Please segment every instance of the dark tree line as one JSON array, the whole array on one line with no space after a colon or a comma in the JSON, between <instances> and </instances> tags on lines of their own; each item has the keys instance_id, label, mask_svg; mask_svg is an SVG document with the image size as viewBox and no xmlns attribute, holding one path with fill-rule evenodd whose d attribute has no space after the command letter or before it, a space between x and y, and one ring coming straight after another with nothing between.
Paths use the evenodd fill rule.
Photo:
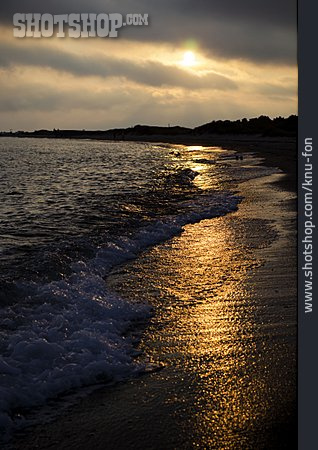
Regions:
<instances>
[{"instance_id":1,"label":"dark tree line","mask_svg":"<svg viewBox=\"0 0 318 450\"><path fill-rule=\"evenodd\" d=\"M195 134L260 134L264 136L297 136L298 117L296 115L292 115L287 118L279 117L272 119L267 116L261 115L260 117L248 119L244 118L239 120L232 121L228 120L217 120L197 127L193 130Z\"/></svg>"}]
</instances>

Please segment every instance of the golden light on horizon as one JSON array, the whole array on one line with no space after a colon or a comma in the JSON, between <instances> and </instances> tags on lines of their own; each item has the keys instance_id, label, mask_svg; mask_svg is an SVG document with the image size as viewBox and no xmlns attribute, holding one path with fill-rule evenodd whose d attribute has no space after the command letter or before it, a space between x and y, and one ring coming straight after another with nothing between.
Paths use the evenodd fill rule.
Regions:
<instances>
[{"instance_id":1,"label":"golden light on horizon","mask_svg":"<svg viewBox=\"0 0 318 450\"><path fill-rule=\"evenodd\" d=\"M203 149L204 149L204 147L199 145L195 146L186 146L187 150L190 151L199 151Z\"/></svg>"}]
</instances>

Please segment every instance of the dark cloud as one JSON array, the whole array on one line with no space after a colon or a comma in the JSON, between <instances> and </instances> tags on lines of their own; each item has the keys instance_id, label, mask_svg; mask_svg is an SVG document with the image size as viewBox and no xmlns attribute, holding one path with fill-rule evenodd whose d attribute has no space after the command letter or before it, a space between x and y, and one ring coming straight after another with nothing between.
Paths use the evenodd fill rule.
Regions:
<instances>
[{"instance_id":1,"label":"dark cloud","mask_svg":"<svg viewBox=\"0 0 318 450\"><path fill-rule=\"evenodd\" d=\"M258 92L265 95L279 95L286 98L292 97L296 97L297 95L297 86L295 85L285 85L285 86L274 84L267 83L267 84L260 86L258 86Z\"/></svg>"},{"instance_id":2,"label":"dark cloud","mask_svg":"<svg viewBox=\"0 0 318 450\"><path fill-rule=\"evenodd\" d=\"M2 100L0 106L0 111L6 112L33 111L51 112L49 111L67 112L78 109L87 110L108 110L115 106L121 107L133 102L135 92L120 92L105 90L98 92L93 92L87 88L80 91L73 89L64 90L44 83L32 82L28 82L23 85L13 86L7 86L2 95Z\"/></svg>"},{"instance_id":3,"label":"dark cloud","mask_svg":"<svg viewBox=\"0 0 318 450\"><path fill-rule=\"evenodd\" d=\"M12 23L12 13L17 12L45 12L58 14L74 12L98 12L149 13L151 24L147 27L128 27L121 30L121 35L126 38L144 41L158 41L175 43L179 45L189 38L197 40L204 52L223 58L241 58L259 62L294 64L296 60L296 0L198 0L116 0L93 0L89 2L85 0L60 0L44 2L40 0L13 0L9 3L3 1L0 6L0 17L8 23Z\"/></svg>"},{"instance_id":4,"label":"dark cloud","mask_svg":"<svg viewBox=\"0 0 318 450\"><path fill-rule=\"evenodd\" d=\"M202 89L231 90L236 89L236 84L227 77L211 72L201 76L190 73L174 66L168 66L158 62L152 61L148 61L142 64L138 64L131 61L107 57L107 59L102 59L98 56L80 56L48 48L19 46L15 46L8 44L2 44L0 47L0 67L8 67L16 65L25 65L47 67L79 76L96 76L105 78L114 77L121 77L139 84L155 87L170 86L191 89Z\"/></svg>"}]
</instances>

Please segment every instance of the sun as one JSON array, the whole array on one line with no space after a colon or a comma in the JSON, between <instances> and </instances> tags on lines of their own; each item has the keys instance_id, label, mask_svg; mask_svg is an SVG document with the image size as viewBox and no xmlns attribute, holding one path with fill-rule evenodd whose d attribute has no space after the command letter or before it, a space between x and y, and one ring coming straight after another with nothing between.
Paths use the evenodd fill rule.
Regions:
<instances>
[{"instance_id":1,"label":"sun","mask_svg":"<svg viewBox=\"0 0 318 450\"><path fill-rule=\"evenodd\" d=\"M185 51L183 57L182 64L187 67L190 67L196 64L196 57L194 53L195 52L189 51Z\"/></svg>"}]
</instances>

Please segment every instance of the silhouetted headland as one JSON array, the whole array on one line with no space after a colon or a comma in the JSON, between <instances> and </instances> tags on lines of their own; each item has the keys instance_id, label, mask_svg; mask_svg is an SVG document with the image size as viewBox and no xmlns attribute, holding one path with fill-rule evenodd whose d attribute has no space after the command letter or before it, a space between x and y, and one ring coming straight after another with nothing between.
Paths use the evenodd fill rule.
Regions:
<instances>
[{"instance_id":1,"label":"silhouetted headland","mask_svg":"<svg viewBox=\"0 0 318 450\"><path fill-rule=\"evenodd\" d=\"M295 137L297 133L297 124L298 120L297 116L292 115L287 118L279 117L272 119L263 115L257 118L234 120L236 121L224 120L218 120L210 122L194 128L190 128L178 126L170 126L164 127L160 126L138 125L127 128L120 128L105 130L79 130L57 129L49 130L43 129L32 131L4 131L0 133L1 136L24 137L47 138L97 139L114 140L156 140L173 141L180 138L195 139L213 136L218 136L231 135L245 137L243 136L274 137Z\"/></svg>"}]
</instances>

